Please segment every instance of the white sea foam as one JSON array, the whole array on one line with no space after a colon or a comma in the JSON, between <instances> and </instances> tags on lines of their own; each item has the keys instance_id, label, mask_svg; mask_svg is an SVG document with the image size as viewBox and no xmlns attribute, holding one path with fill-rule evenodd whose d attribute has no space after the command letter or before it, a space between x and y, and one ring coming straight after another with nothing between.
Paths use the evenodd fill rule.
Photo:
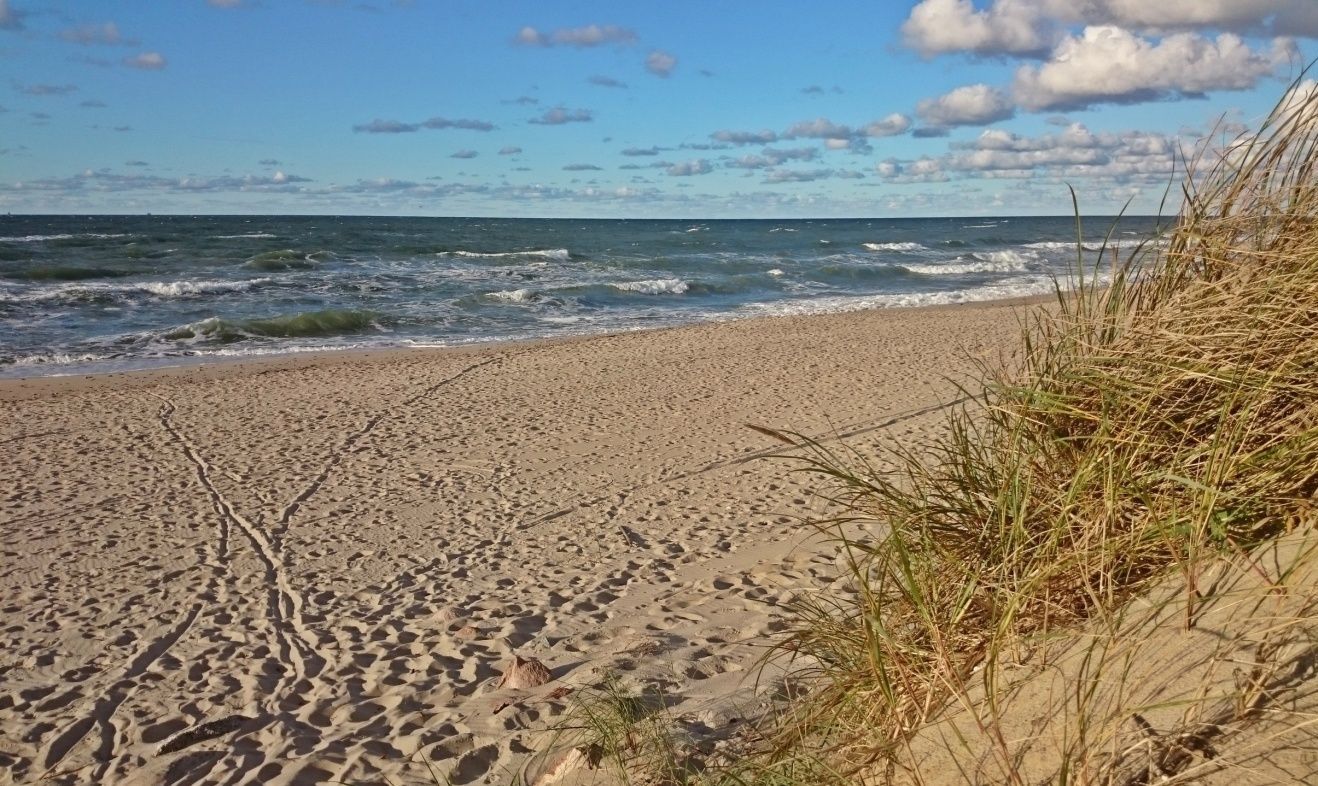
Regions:
<instances>
[{"instance_id":1,"label":"white sea foam","mask_svg":"<svg viewBox=\"0 0 1318 786\"><path fill-rule=\"evenodd\" d=\"M755 303L742 306L740 312L747 316L802 315L824 313L836 313L883 308L900 308L990 301L1045 294L1054 292L1052 278L1032 277L1029 279L946 292L935 292L833 297L770 303Z\"/></svg>"},{"instance_id":2,"label":"white sea foam","mask_svg":"<svg viewBox=\"0 0 1318 786\"><path fill-rule=\"evenodd\" d=\"M982 260L977 261L955 262L940 264L910 264L902 265L907 271L922 275L951 275L975 273L1019 272L1025 270L1025 262L997 262Z\"/></svg>"},{"instance_id":3,"label":"white sea foam","mask_svg":"<svg viewBox=\"0 0 1318 786\"><path fill-rule=\"evenodd\" d=\"M526 288L519 289L499 291L488 293L487 297L501 302L522 303L530 302L535 299L536 294L533 290Z\"/></svg>"},{"instance_id":4,"label":"white sea foam","mask_svg":"<svg viewBox=\"0 0 1318 786\"><path fill-rule=\"evenodd\" d=\"M253 233L229 235L223 235L213 236L213 239L245 239L249 238L256 239L272 239L277 237L277 235L269 233L257 232L259 233Z\"/></svg>"},{"instance_id":5,"label":"white sea foam","mask_svg":"<svg viewBox=\"0 0 1318 786\"><path fill-rule=\"evenodd\" d=\"M15 358L11 365L20 367L46 365L68 365L79 363L91 362L100 359L95 355L87 354L77 355L66 353L52 353L48 354L29 355Z\"/></svg>"},{"instance_id":6,"label":"white sea foam","mask_svg":"<svg viewBox=\"0 0 1318 786\"><path fill-rule=\"evenodd\" d=\"M161 282L150 282L133 285L124 289L143 291L161 297L180 297L208 293L245 291L262 284L268 283L273 279L267 278L259 278L233 281L215 280Z\"/></svg>"},{"instance_id":7,"label":"white sea foam","mask_svg":"<svg viewBox=\"0 0 1318 786\"><path fill-rule=\"evenodd\" d=\"M474 252L464 251L442 252L454 256L470 258L501 258L534 257L551 259L563 261L570 259L570 253L568 249L547 249L543 250L515 251L511 252Z\"/></svg>"},{"instance_id":8,"label":"white sea foam","mask_svg":"<svg viewBox=\"0 0 1318 786\"><path fill-rule=\"evenodd\" d=\"M999 225L996 223L990 223L986 224L966 225L962 228L969 228L980 229L993 228Z\"/></svg>"},{"instance_id":9,"label":"white sea foam","mask_svg":"<svg viewBox=\"0 0 1318 786\"><path fill-rule=\"evenodd\" d=\"M83 233L77 234L33 235L0 237L0 242L13 242L17 243L30 242L41 242L53 240L64 240L80 238L103 239L119 238L129 236L124 233L109 234L97 233Z\"/></svg>"},{"instance_id":10,"label":"white sea foam","mask_svg":"<svg viewBox=\"0 0 1318 786\"><path fill-rule=\"evenodd\" d=\"M81 300L100 297L110 298L137 293L144 293L164 298L177 298L209 293L240 292L270 282L270 278L240 280L208 280L134 283L130 284L68 284L25 291L0 291L0 302L18 303L23 302L33 303L66 300Z\"/></svg>"},{"instance_id":11,"label":"white sea foam","mask_svg":"<svg viewBox=\"0 0 1318 786\"><path fill-rule=\"evenodd\" d=\"M890 251L907 252L928 250L927 247L919 243L911 242L895 242L891 243L864 243L863 247L871 251Z\"/></svg>"},{"instance_id":12,"label":"white sea foam","mask_svg":"<svg viewBox=\"0 0 1318 786\"><path fill-rule=\"evenodd\" d=\"M768 275L776 277L784 276L784 271L780 269L775 268L768 271L767 272Z\"/></svg>"},{"instance_id":13,"label":"white sea foam","mask_svg":"<svg viewBox=\"0 0 1318 786\"><path fill-rule=\"evenodd\" d=\"M657 279L628 282L611 283L611 286L620 290L650 295L665 294L682 294L688 291L690 284L680 279L675 278L671 279Z\"/></svg>"}]
</instances>

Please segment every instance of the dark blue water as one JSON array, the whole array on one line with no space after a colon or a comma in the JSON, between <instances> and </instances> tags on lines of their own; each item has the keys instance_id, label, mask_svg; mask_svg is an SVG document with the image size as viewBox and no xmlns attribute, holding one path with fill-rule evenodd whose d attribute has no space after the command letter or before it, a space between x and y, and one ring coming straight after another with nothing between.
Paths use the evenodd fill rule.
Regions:
<instances>
[{"instance_id":1,"label":"dark blue water","mask_svg":"<svg viewBox=\"0 0 1318 786\"><path fill-rule=\"evenodd\" d=\"M430 346L618 331L742 317L976 301L1048 292L1078 264L1075 218L683 221L380 218L362 217L0 216L0 376L71 373L177 362L179 358L220 357L382 346ZM1127 247L1154 232L1155 218L1124 218L1112 236ZM1088 218L1082 253L1092 263L1113 219Z\"/></svg>"}]
</instances>

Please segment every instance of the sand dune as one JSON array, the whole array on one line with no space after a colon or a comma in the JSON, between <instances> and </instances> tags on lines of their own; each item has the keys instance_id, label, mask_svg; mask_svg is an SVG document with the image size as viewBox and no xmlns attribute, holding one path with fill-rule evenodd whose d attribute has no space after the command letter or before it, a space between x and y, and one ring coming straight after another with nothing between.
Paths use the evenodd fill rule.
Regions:
<instances>
[{"instance_id":1,"label":"sand dune","mask_svg":"<svg viewBox=\"0 0 1318 786\"><path fill-rule=\"evenodd\" d=\"M740 322L567 341L437 351L354 354L99 377L0 382L0 619L7 643L0 655L0 781L104 784L429 782L425 760L455 784L508 782L569 704L562 688L590 684L607 672L672 696L672 713L696 728L733 722L774 687L745 680L791 593L831 576L835 558L794 518L819 508L806 477L764 458L775 446L746 422L845 439L862 450L932 430L971 360L1012 345L1017 305L994 304ZM535 688L494 687L512 653L541 660L554 680Z\"/></svg>"}]
</instances>

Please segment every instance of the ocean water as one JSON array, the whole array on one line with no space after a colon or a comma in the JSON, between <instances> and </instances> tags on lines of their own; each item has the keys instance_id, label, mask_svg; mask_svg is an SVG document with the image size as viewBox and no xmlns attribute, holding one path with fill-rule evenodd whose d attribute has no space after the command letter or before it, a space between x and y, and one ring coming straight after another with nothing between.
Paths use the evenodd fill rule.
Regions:
<instances>
[{"instance_id":1,"label":"ocean water","mask_svg":"<svg viewBox=\"0 0 1318 786\"><path fill-rule=\"evenodd\" d=\"M969 302L1049 292L1076 269L1078 253L1092 268L1113 218L1086 218L1084 242L1078 245L1075 218L783 220L578 220L247 216L0 216L0 377L94 372L252 355L391 346L433 346L622 331L746 317ZM1111 236L1125 248L1154 232L1156 218L1126 216Z\"/></svg>"}]
</instances>

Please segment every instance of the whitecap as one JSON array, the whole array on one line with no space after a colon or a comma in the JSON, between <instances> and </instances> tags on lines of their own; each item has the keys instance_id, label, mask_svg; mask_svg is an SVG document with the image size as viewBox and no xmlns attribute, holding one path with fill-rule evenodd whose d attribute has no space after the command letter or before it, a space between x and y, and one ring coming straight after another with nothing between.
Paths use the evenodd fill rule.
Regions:
<instances>
[{"instance_id":1,"label":"whitecap","mask_svg":"<svg viewBox=\"0 0 1318 786\"><path fill-rule=\"evenodd\" d=\"M109 239L127 237L126 233L105 234L100 233L66 234L16 236L0 237L0 242L13 242L17 243L28 242L41 242L55 240L64 240L80 238L103 239Z\"/></svg>"},{"instance_id":2,"label":"whitecap","mask_svg":"<svg viewBox=\"0 0 1318 786\"><path fill-rule=\"evenodd\" d=\"M657 279L628 282L611 283L611 286L620 290L650 295L665 294L682 294L688 291L689 287L688 283L680 279Z\"/></svg>"},{"instance_id":3,"label":"whitecap","mask_svg":"<svg viewBox=\"0 0 1318 786\"><path fill-rule=\"evenodd\" d=\"M537 295L532 289L522 288L521 289L500 291L488 293L487 296L491 299L503 302L520 303L525 303L533 301Z\"/></svg>"},{"instance_id":4,"label":"whitecap","mask_svg":"<svg viewBox=\"0 0 1318 786\"><path fill-rule=\"evenodd\" d=\"M570 259L570 253L568 249L547 249L545 250L537 250L502 252L476 252L464 251L440 252L449 255L468 258L499 258L522 257L537 257L565 261Z\"/></svg>"},{"instance_id":5,"label":"whitecap","mask_svg":"<svg viewBox=\"0 0 1318 786\"><path fill-rule=\"evenodd\" d=\"M892 243L866 243L862 244L865 249L872 251L888 251L909 252L927 250L927 247L919 243L911 242L894 242Z\"/></svg>"}]
</instances>

